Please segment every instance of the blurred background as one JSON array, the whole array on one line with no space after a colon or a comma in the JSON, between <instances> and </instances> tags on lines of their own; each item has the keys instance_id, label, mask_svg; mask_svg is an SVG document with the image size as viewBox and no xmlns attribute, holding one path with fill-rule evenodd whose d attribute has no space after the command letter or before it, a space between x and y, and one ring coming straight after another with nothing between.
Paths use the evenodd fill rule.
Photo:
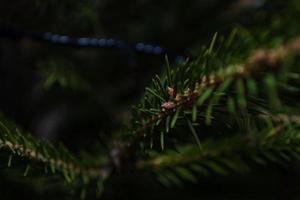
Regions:
<instances>
[{"instance_id":1,"label":"blurred background","mask_svg":"<svg viewBox=\"0 0 300 200\"><path fill-rule=\"evenodd\" d=\"M126 49L102 48L85 48L57 45L32 39L23 35L8 36L0 32L0 110L24 129L37 137L46 139L55 143L62 142L74 152L84 149L88 151L96 139L100 141L121 128L121 124L130 120L130 108L143 93L144 88L150 81L152 76L161 72L165 63L164 55L149 55ZM169 52L194 57L202 46L208 44L215 32L225 36L237 24L247 27L256 26L263 26L270 22L261 17L277 11L285 1L277 0L272 1L258 0L175 0L171 1L139 0L118 1L114 0L66 0L62 1L22 0L9 1L5 0L0 3L0 27L12 27L21 30L32 31L40 33L47 32L75 37L117 38L132 44L139 42L158 44L166 48ZM224 179L203 179L199 185L189 185L176 191L164 189L151 179L142 179L140 175L119 178L110 182L110 190L104 195L104 199L180 199L184 198L191 199L267 199L300 199L300 192L294 183L299 175L294 168L287 170L272 170L257 172L248 177L232 177ZM19 199L26 196L30 199L39 199L39 194L32 191L18 181L5 180L5 176L0 176L0 194L7 199ZM58 194L49 194L49 199L55 198ZM261 181L261 174L265 174L267 178Z\"/></svg>"}]
</instances>

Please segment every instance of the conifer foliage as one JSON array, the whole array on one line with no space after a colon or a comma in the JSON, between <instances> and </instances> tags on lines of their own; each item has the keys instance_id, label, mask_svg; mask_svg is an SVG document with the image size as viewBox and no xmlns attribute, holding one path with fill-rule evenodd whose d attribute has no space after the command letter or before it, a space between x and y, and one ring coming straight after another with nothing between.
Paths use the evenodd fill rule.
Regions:
<instances>
[{"instance_id":1,"label":"conifer foliage","mask_svg":"<svg viewBox=\"0 0 300 200\"><path fill-rule=\"evenodd\" d=\"M300 28L298 20L300 16L300 2L295 0L288 0L281 4L280 9L275 12L265 12L261 10L253 15L254 26L235 25L229 34L214 33L208 45L195 49L195 55L180 63L173 62L166 54L164 69L160 75L154 75L146 87L140 101L133 106L132 112L122 125L104 140L109 150L104 150L102 139L97 145L102 147L94 152L71 153L64 145L53 145L49 142L36 138L22 129L3 114L0 119L0 152L1 170L10 174L12 179L22 179L26 182L50 181L64 190L70 198L92 199L105 197L106 190L114 191L111 182L124 174L137 173L147 174L163 187L172 188L183 187L187 184L200 184L203 178L221 178L250 174L258 168L267 168L271 166L286 168L300 159L300 61ZM78 79L72 79L72 83L68 83L71 71L68 76L51 74L52 83L56 81L55 77L69 87L80 86L80 83L74 83L81 80L80 73L74 73ZM261 21L267 22L268 26L258 26ZM90 87L84 92L91 92L95 88ZM265 5L272 5L272 1L267 1ZM49 73L44 73L48 80ZM52 84L48 84L47 89L51 88Z\"/></svg>"}]
</instances>

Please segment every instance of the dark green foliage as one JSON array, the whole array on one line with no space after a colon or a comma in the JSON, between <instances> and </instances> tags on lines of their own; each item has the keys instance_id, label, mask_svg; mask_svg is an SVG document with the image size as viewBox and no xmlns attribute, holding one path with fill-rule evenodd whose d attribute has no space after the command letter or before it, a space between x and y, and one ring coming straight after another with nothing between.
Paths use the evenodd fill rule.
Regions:
<instances>
[{"instance_id":1,"label":"dark green foliage","mask_svg":"<svg viewBox=\"0 0 300 200\"><path fill-rule=\"evenodd\" d=\"M300 94L293 92L299 90L299 84L288 77L297 74L299 66L298 60L299 48L293 49L298 40L292 40L288 43L282 31L288 29L287 24L276 25L274 30L272 23L270 29L266 31L257 29L249 30L240 27L234 30L227 40L215 34L208 48L203 50L200 56L197 60L188 61L171 69L167 64L166 74L157 79L160 83L153 81L152 88L146 88L145 95L137 111L137 116L142 119L134 122L135 137L143 136L143 151L149 156L149 160L139 162L138 167L152 170L159 175L159 179L165 186L171 183L182 184L180 180L186 180L195 181L194 176L197 171L203 175L210 173L227 174L233 171L242 172L248 171L253 161L259 164L266 164L272 162L283 165L286 161L299 158L298 126L286 125L272 119L278 114L286 116L299 116L298 110L292 108L300 105L296 102ZM281 17L293 21L290 17L297 15L298 10ZM166 153L160 154L159 141L164 144L162 149ZM175 92L171 96L168 92L168 88L173 88ZM291 53L281 55L283 49L287 49ZM200 150L193 145L194 141L199 146ZM210 148L206 146L206 142L212 144ZM200 169L192 171L191 166ZM218 154L218 147L221 152L226 154ZM163 135L169 135L169 138L161 137ZM160 132L160 138L155 132ZM250 32L255 35L250 37ZM293 36L297 36L295 30ZM165 123L166 127L160 126ZM271 50L261 48L272 48Z\"/></svg>"},{"instance_id":2,"label":"dark green foliage","mask_svg":"<svg viewBox=\"0 0 300 200\"><path fill-rule=\"evenodd\" d=\"M295 0L290 0L281 5L279 12L264 12L264 10L251 14L254 25L246 27L238 25L226 36L220 33L211 34L211 40L204 46L195 48L198 57L174 65L166 54L163 74L153 76L140 101L131 114L124 113L115 108L117 119L125 118L123 125L118 124L92 145L88 144L89 148L101 142L101 149L93 149L94 153L80 149L74 154L61 145L57 148L48 142L36 139L22 131L4 117L0 119L0 153L1 168L12 174L12 180L16 177L32 177L32 186L39 182L40 178L52 180L60 187L65 187L79 198L101 198L102 191L106 189L105 181L112 181L117 177L137 176L141 173L149 174L165 186L170 187L174 185L183 186L190 183L197 184L203 179L218 176L222 177L250 173L259 166L267 167L273 165L286 169L292 161L300 161L300 114L299 105L300 93L300 28L299 24L300 2ZM98 94L94 83L98 81L97 74L85 72L60 58L39 62L38 67L41 77L40 84L50 91L58 86L63 91L75 91L94 99L108 95L110 91ZM71 6L86 8L83 14L92 20L94 14L89 4L77 3ZM37 8L44 4L37 3ZM266 5L273 3L269 0ZM264 22L264 26L259 25Z\"/></svg>"},{"instance_id":3,"label":"dark green foliage","mask_svg":"<svg viewBox=\"0 0 300 200\"><path fill-rule=\"evenodd\" d=\"M294 122L287 117L284 121L275 121L265 116L261 116L261 120L263 124L257 125L257 127L251 126L254 131L247 133L238 133L233 137L226 137L216 141L209 139L202 144L203 150L196 149L197 147L189 145L179 146L174 150L168 151L161 155L153 152L150 153L152 159L138 163L138 167L152 170L158 175L158 179L165 185L170 186L170 184L182 184L181 181L186 180L195 181L190 176L194 177L205 176L214 173L222 175L227 175L238 172L243 173L248 172L255 164L264 165L270 163L274 163L285 167L286 162L300 158L299 139L299 121ZM186 169L185 173L176 169Z\"/></svg>"},{"instance_id":4,"label":"dark green foliage","mask_svg":"<svg viewBox=\"0 0 300 200\"><path fill-rule=\"evenodd\" d=\"M8 168L23 170L23 176L27 176L33 174L36 176L38 174L45 174L41 176L54 176L61 175L61 181L65 181L73 190L80 186L84 194L87 188L96 182L98 185L103 183L110 173L109 169L105 169L101 170L103 164L101 160L98 160L98 167L95 162L85 163L89 160L87 155L84 162L79 158L75 158L66 148L61 145L57 148L45 141L40 141L33 139L31 135L23 133L10 122L6 121L1 116L0 127L0 147L2 152L1 157L1 163L5 163L5 159L7 159L6 164ZM98 187L97 192L103 187ZM82 198L86 195L82 194ZM90 164L94 165L92 168Z\"/></svg>"}]
</instances>

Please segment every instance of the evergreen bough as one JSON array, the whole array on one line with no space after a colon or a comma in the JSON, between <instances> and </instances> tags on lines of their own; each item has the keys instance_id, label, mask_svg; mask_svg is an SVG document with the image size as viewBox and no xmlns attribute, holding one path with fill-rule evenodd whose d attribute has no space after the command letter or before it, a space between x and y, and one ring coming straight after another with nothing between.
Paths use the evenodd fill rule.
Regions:
<instances>
[{"instance_id":1,"label":"evergreen bough","mask_svg":"<svg viewBox=\"0 0 300 200\"><path fill-rule=\"evenodd\" d=\"M146 89L140 103L134 107L131 124L125 124L125 128L112 137L111 143L115 144L109 154L102 152L97 157L83 152L81 156L75 156L62 146L57 148L45 141L40 141L25 133L2 115L0 122L0 128L1 168L15 169L22 172L24 176L30 176L33 169L36 179L38 170L43 178L60 175L60 181L66 182L65 186L75 193L80 192L81 198L89 197L95 193L100 197L106 181L113 175L131 170L136 171L144 171L152 173L160 183L166 186L181 185L188 181L197 182L201 176L209 176L213 174L227 175L233 173L246 173L258 165L276 164L284 167L293 160L300 160L300 117L299 113L300 81L299 59L300 53L300 28L297 24L299 18L300 2L291 0L286 3L281 13L274 16L258 16L270 22L270 27L246 29L238 25L227 38L220 36L216 33L208 47L203 47L197 59L192 59L176 65L170 65L166 56L166 70L162 75L153 77L152 82Z\"/></svg>"}]
</instances>

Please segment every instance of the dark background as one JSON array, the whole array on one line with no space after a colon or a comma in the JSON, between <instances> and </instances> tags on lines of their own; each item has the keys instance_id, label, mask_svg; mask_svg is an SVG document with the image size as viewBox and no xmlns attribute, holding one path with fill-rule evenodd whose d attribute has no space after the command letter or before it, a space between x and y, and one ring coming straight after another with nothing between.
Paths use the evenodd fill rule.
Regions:
<instances>
[{"instance_id":1,"label":"dark background","mask_svg":"<svg viewBox=\"0 0 300 200\"><path fill-rule=\"evenodd\" d=\"M45 138L55 143L61 141L73 151L88 150L96 139L100 140L120 129L120 124L129 120L130 106L138 100L153 75L161 72L164 62L164 55L157 56L138 53L130 51L104 48L100 49L62 46L33 40L27 37L20 36L16 37L0 37L0 110L24 129L41 138ZM16 27L22 30L57 33L77 37L104 37L121 39L129 43L144 42L163 45L171 51L194 57L202 45L208 44L215 32L226 35L236 23L246 27L257 26L265 26L267 22L256 20L255 16L260 13L274 13L284 1L242 0L175 0L171 1L139 0L118 1L114 0L89 0L85 1L73 0L31 1L25 0L5 1L0 2L0 26ZM200 199L269 199L299 199L300 195L298 189L296 167L284 168L277 167L270 169L260 169L249 176L217 177L203 178L199 185L189 185L179 189L166 189L150 178L146 175L127 175L113 179L104 195L105 199ZM7 199L41 198L42 194L37 193L20 180L10 180L1 175L0 194ZM60 193L47 195L50 200L57 197ZM53 76L64 77L58 80L50 77ZM71 76L75 81L68 85Z\"/></svg>"}]
</instances>

